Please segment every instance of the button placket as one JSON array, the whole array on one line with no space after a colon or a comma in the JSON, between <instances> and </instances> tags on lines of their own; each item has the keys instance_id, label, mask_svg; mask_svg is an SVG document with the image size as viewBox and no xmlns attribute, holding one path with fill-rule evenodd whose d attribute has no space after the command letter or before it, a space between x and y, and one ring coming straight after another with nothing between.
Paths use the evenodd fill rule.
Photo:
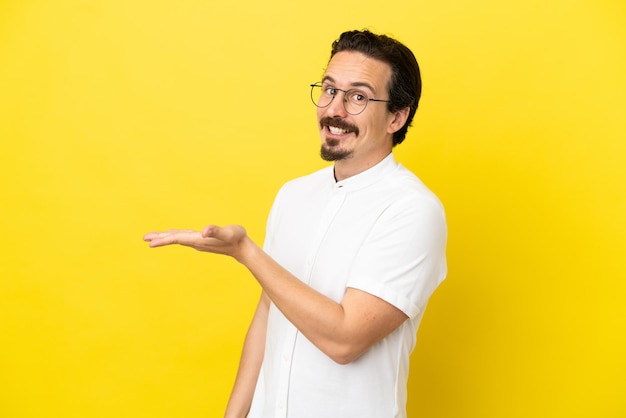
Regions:
<instances>
[{"instance_id":1,"label":"button placket","mask_svg":"<svg viewBox=\"0 0 626 418\"><path fill-rule=\"evenodd\" d=\"M345 199L346 194L343 188L339 187L335 187L332 191L326 207L320 217L319 226L316 234L310 245L308 254L304 261L303 275L302 280L306 283L310 283L315 260L320 246L335 216L340 209ZM280 358L280 374L275 407L275 418L286 418L288 410L288 399L289 387L291 376L292 360L299 332L294 328L292 333L286 338L285 348Z\"/></svg>"}]
</instances>

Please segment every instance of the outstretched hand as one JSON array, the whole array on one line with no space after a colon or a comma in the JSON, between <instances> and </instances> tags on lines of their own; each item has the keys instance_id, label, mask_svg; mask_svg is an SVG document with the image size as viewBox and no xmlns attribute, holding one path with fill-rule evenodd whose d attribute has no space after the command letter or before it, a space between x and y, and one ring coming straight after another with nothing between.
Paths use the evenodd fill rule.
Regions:
<instances>
[{"instance_id":1,"label":"outstretched hand","mask_svg":"<svg viewBox=\"0 0 626 418\"><path fill-rule=\"evenodd\" d=\"M228 255L233 257L239 259L245 243L249 240L245 228L239 225L232 225L221 227L213 225L208 225L201 231L172 229L162 232L151 232L143 236L144 241L149 242L151 248L175 244L186 246L197 250L211 253Z\"/></svg>"}]
</instances>

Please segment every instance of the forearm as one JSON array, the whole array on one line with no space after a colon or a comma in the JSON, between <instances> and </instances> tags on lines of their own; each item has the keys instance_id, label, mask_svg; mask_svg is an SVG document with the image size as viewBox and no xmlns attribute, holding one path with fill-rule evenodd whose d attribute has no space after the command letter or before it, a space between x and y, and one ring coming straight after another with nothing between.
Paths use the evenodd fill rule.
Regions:
<instances>
[{"instance_id":1,"label":"forearm","mask_svg":"<svg viewBox=\"0 0 626 418\"><path fill-rule=\"evenodd\" d=\"M243 418L248 414L262 363L264 354L268 312L270 303L268 297L263 293L245 339L238 371L234 386L225 413L225 418Z\"/></svg>"},{"instance_id":2,"label":"forearm","mask_svg":"<svg viewBox=\"0 0 626 418\"><path fill-rule=\"evenodd\" d=\"M284 315L314 344L322 351L338 362L343 362L345 352L352 350L354 345L359 343L359 339L351 331L350 323L343 306L318 292L298 279L276 262L253 242L247 239L236 258L250 270L271 300Z\"/></svg>"}]
</instances>

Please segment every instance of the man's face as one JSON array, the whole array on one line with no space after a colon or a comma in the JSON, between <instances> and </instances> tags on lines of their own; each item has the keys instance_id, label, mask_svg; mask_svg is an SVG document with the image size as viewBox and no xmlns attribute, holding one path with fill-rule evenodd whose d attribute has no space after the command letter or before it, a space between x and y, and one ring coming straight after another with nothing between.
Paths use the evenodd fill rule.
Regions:
<instances>
[{"instance_id":1,"label":"man's face","mask_svg":"<svg viewBox=\"0 0 626 418\"><path fill-rule=\"evenodd\" d=\"M363 112L357 115L348 114L344 106L344 93L338 90L335 99L326 107L317 109L317 117L319 125L322 145L321 154L325 160L349 163L357 168L363 167L363 170L379 162L392 150L392 134L403 125L397 126L396 114L388 112L387 103L370 101ZM391 69L388 64L353 51L343 51L334 55L329 63L322 82L338 89L345 90L358 88L370 98L388 100L388 85L391 75Z\"/></svg>"}]
</instances>

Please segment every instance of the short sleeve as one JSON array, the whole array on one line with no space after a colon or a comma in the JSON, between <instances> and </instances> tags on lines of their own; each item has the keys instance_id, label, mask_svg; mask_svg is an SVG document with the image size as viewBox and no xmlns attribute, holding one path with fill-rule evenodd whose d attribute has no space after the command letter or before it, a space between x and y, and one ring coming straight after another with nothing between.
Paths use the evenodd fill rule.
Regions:
<instances>
[{"instance_id":1,"label":"short sleeve","mask_svg":"<svg viewBox=\"0 0 626 418\"><path fill-rule=\"evenodd\" d=\"M361 290L376 296L395 306L411 318L418 316L424 309L430 296L445 277L447 272L445 249L447 237L447 229L444 211L438 200L428 197L402 199L392 204L381 214L361 247L351 268L347 286Z\"/></svg>"}]
</instances>

